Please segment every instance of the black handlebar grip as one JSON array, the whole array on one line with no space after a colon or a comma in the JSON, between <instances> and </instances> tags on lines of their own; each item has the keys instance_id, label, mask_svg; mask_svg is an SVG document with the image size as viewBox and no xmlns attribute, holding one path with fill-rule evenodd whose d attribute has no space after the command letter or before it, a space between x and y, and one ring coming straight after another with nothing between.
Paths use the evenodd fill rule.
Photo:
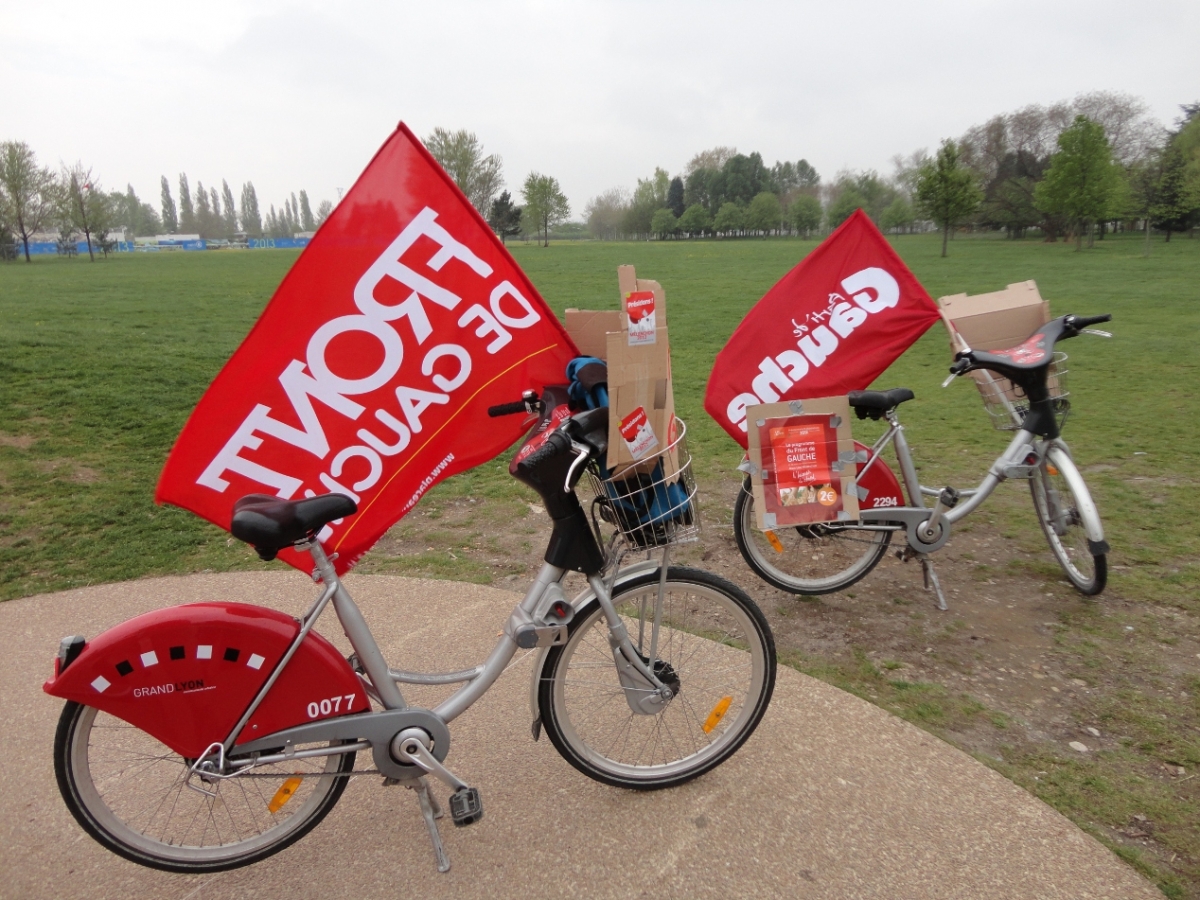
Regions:
<instances>
[{"instance_id":1,"label":"black handlebar grip","mask_svg":"<svg viewBox=\"0 0 1200 900\"><path fill-rule=\"evenodd\" d=\"M1111 321L1113 315L1109 314L1103 314L1101 315L1085 317L1076 316L1072 317L1071 325L1075 330L1083 329L1098 324Z\"/></svg>"},{"instance_id":2,"label":"black handlebar grip","mask_svg":"<svg viewBox=\"0 0 1200 900\"><path fill-rule=\"evenodd\" d=\"M532 470L537 468L550 459L560 454L571 445L570 438L561 432L556 430L550 434L544 444L524 459L519 465L524 468Z\"/></svg>"},{"instance_id":3,"label":"black handlebar grip","mask_svg":"<svg viewBox=\"0 0 1200 900\"><path fill-rule=\"evenodd\" d=\"M956 360L949 368L949 372L956 376L961 376L971 367L971 360L965 357L963 357Z\"/></svg>"},{"instance_id":4,"label":"black handlebar grip","mask_svg":"<svg viewBox=\"0 0 1200 900\"><path fill-rule=\"evenodd\" d=\"M527 412L527 408L524 400L501 404L489 407L487 411L489 417L498 417Z\"/></svg>"}]
</instances>

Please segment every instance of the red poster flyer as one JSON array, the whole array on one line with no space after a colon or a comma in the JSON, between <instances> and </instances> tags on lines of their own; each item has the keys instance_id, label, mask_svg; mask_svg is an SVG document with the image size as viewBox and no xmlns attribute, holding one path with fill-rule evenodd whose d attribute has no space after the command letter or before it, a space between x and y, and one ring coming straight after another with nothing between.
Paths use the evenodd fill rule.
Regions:
<instances>
[{"instance_id":1,"label":"red poster flyer","mask_svg":"<svg viewBox=\"0 0 1200 900\"><path fill-rule=\"evenodd\" d=\"M652 291L634 291L627 294L625 300L625 307L627 319L628 343L631 346L656 343L656 329L655 298Z\"/></svg>"},{"instance_id":2,"label":"red poster flyer","mask_svg":"<svg viewBox=\"0 0 1200 900\"><path fill-rule=\"evenodd\" d=\"M830 427L830 417L826 415L809 415L768 420L760 429L760 444L763 448L763 486L765 511L774 514L778 525L791 525L836 520L843 507L840 475L833 471L830 463L838 458L836 429Z\"/></svg>"},{"instance_id":3,"label":"red poster flyer","mask_svg":"<svg viewBox=\"0 0 1200 900\"><path fill-rule=\"evenodd\" d=\"M658 441L644 408L639 406L620 421L620 430L632 456L636 460L642 459L649 455L658 445Z\"/></svg>"}]
</instances>

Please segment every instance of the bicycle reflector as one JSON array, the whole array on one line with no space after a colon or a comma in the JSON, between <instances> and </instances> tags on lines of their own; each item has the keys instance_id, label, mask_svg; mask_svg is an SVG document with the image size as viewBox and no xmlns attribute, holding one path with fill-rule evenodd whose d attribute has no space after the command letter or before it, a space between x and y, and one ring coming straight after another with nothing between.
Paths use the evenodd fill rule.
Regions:
<instances>
[{"instance_id":1,"label":"bicycle reflector","mask_svg":"<svg viewBox=\"0 0 1200 900\"><path fill-rule=\"evenodd\" d=\"M704 732L707 734L712 732L726 714L732 702L732 696L725 696L717 703L708 716L702 727Z\"/></svg>"},{"instance_id":2,"label":"bicycle reflector","mask_svg":"<svg viewBox=\"0 0 1200 900\"><path fill-rule=\"evenodd\" d=\"M273 814L277 813L291 798L302 783L301 777L291 777L284 782L272 798L268 805L269 812Z\"/></svg>"},{"instance_id":3,"label":"bicycle reflector","mask_svg":"<svg viewBox=\"0 0 1200 900\"><path fill-rule=\"evenodd\" d=\"M770 530L763 532L776 553L784 553L784 548L774 531Z\"/></svg>"}]
</instances>

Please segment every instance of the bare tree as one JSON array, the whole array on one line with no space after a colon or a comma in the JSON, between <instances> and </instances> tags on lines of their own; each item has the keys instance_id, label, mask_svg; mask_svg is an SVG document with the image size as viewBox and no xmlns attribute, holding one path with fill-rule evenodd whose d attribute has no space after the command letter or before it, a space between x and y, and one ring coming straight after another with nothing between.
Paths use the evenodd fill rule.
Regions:
<instances>
[{"instance_id":1,"label":"bare tree","mask_svg":"<svg viewBox=\"0 0 1200 900\"><path fill-rule=\"evenodd\" d=\"M737 155L737 148L727 146L718 146L708 150L702 151L694 155L685 168L683 176L685 179L694 172L701 169L707 169L718 171L722 169L727 161Z\"/></svg>"},{"instance_id":2,"label":"bare tree","mask_svg":"<svg viewBox=\"0 0 1200 900\"><path fill-rule=\"evenodd\" d=\"M111 201L94 178L91 168L85 168L81 162L76 162L72 167L64 167L61 177L62 190L60 196L64 216L76 230L84 235L87 244L90 260L94 262L93 235L103 231L106 235L111 226Z\"/></svg>"},{"instance_id":3,"label":"bare tree","mask_svg":"<svg viewBox=\"0 0 1200 900\"><path fill-rule=\"evenodd\" d=\"M6 217L22 239L26 261L30 262L29 245L30 236L38 231L55 210L58 198L58 184L54 174L49 168L38 167L33 150L24 142L8 141L0 145L0 184L6 208Z\"/></svg>"},{"instance_id":4,"label":"bare tree","mask_svg":"<svg viewBox=\"0 0 1200 900\"><path fill-rule=\"evenodd\" d=\"M594 237L603 240L617 239L623 232L624 218L631 202L631 195L626 188L613 188L589 200L584 209L584 217L589 230Z\"/></svg>"}]
</instances>

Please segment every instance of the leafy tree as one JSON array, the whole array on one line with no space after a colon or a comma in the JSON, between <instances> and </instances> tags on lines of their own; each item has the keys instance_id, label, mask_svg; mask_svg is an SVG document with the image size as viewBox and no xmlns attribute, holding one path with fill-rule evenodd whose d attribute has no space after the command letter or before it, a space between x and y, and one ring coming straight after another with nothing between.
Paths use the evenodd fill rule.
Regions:
<instances>
[{"instance_id":1,"label":"leafy tree","mask_svg":"<svg viewBox=\"0 0 1200 900\"><path fill-rule=\"evenodd\" d=\"M317 227L316 221L311 209L310 203L306 190L301 190L299 194L300 214L300 222L301 230L307 232L315 231Z\"/></svg>"},{"instance_id":2,"label":"leafy tree","mask_svg":"<svg viewBox=\"0 0 1200 900\"><path fill-rule=\"evenodd\" d=\"M1200 200L1187 178L1187 161L1177 143L1171 142L1163 149L1153 186L1152 198L1149 207L1151 221L1155 228L1166 232L1166 241L1170 240L1171 233L1184 231L1191 227L1197 217Z\"/></svg>"},{"instance_id":3,"label":"leafy tree","mask_svg":"<svg viewBox=\"0 0 1200 900\"><path fill-rule=\"evenodd\" d=\"M10 141L0 144L0 195L3 199L5 210L4 217L22 240L26 261L30 263L29 238L54 214L60 190L54 173L48 168L38 166L35 154L25 142Z\"/></svg>"},{"instance_id":4,"label":"leafy tree","mask_svg":"<svg viewBox=\"0 0 1200 900\"><path fill-rule=\"evenodd\" d=\"M507 237L514 236L520 232L522 208L513 204L509 191L505 190L492 202L488 223L495 233L505 242Z\"/></svg>"},{"instance_id":5,"label":"leafy tree","mask_svg":"<svg viewBox=\"0 0 1200 900\"><path fill-rule=\"evenodd\" d=\"M211 187L209 191L211 206L211 226L214 236L224 234L224 219L221 210L221 199L219 194L215 187Z\"/></svg>"},{"instance_id":6,"label":"leafy tree","mask_svg":"<svg viewBox=\"0 0 1200 900\"><path fill-rule=\"evenodd\" d=\"M823 212L819 200L811 194L800 194L793 200L788 212L791 223L798 233L807 236L819 229L823 216Z\"/></svg>"},{"instance_id":7,"label":"leafy tree","mask_svg":"<svg viewBox=\"0 0 1200 900\"><path fill-rule=\"evenodd\" d=\"M678 229L678 219L670 208L665 207L656 211L653 216L650 227L651 232L657 235L660 240L664 240L667 236L675 234Z\"/></svg>"},{"instance_id":8,"label":"leafy tree","mask_svg":"<svg viewBox=\"0 0 1200 900\"><path fill-rule=\"evenodd\" d=\"M192 234L198 231L196 218L192 202L190 189L186 175L182 172L179 177L179 224L180 232L186 234Z\"/></svg>"},{"instance_id":9,"label":"leafy tree","mask_svg":"<svg viewBox=\"0 0 1200 900\"><path fill-rule=\"evenodd\" d=\"M261 237L265 231L255 189L252 183L248 181L243 186L241 193L241 219L243 229L249 237L255 238Z\"/></svg>"},{"instance_id":10,"label":"leafy tree","mask_svg":"<svg viewBox=\"0 0 1200 900\"><path fill-rule=\"evenodd\" d=\"M713 230L721 234L730 234L739 232L745 227L744 212L736 203L730 201L723 204L718 211L713 221Z\"/></svg>"},{"instance_id":11,"label":"leafy tree","mask_svg":"<svg viewBox=\"0 0 1200 900\"><path fill-rule=\"evenodd\" d=\"M202 239L215 238L214 225L214 218L210 203L209 193L198 180L196 191L194 211L195 229Z\"/></svg>"},{"instance_id":12,"label":"leafy tree","mask_svg":"<svg viewBox=\"0 0 1200 900\"><path fill-rule=\"evenodd\" d=\"M622 188L613 188L589 200L584 210L584 216L589 232L595 237L601 240L612 240L624 233L624 221L631 203L631 196L628 191Z\"/></svg>"},{"instance_id":13,"label":"leafy tree","mask_svg":"<svg viewBox=\"0 0 1200 900\"><path fill-rule=\"evenodd\" d=\"M83 233L88 249L89 259L94 262L93 236L102 230L105 234L112 228L113 211L110 199L95 181L90 168L85 168L80 161L63 170L61 180L63 188L60 198L63 214L74 230Z\"/></svg>"},{"instance_id":14,"label":"leafy tree","mask_svg":"<svg viewBox=\"0 0 1200 900\"><path fill-rule=\"evenodd\" d=\"M492 202L498 191L503 187L502 160L497 154L484 155L483 146L474 133L466 130L451 131L438 127L424 140L428 150L481 214L486 217L490 211Z\"/></svg>"},{"instance_id":15,"label":"leafy tree","mask_svg":"<svg viewBox=\"0 0 1200 900\"><path fill-rule=\"evenodd\" d=\"M112 210L111 221L112 229L122 228L132 236L154 235L163 233L163 227L157 211L152 207L139 199L132 185L128 185L125 192L114 192L108 195L110 205Z\"/></svg>"},{"instance_id":16,"label":"leafy tree","mask_svg":"<svg viewBox=\"0 0 1200 900\"><path fill-rule=\"evenodd\" d=\"M690 236L701 235L712 227L712 221L707 211L701 203L694 203L685 210L678 222L679 229Z\"/></svg>"},{"instance_id":17,"label":"leafy tree","mask_svg":"<svg viewBox=\"0 0 1200 900\"><path fill-rule=\"evenodd\" d=\"M569 202L561 190L559 182L553 177L531 172L525 181L522 192L525 203L525 211L543 235L543 246L548 246L548 233L550 227L566 220L570 213Z\"/></svg>"},{"instance_id":18,"label":"leafy tree","mask_svg":"<svg viewBox=\"0 0 1200 900\"><path fill-rule=\"evenodd\" d=\"M698 168L686 175L684 197L685 208L700 203L710 215L714 209L714 198L712 190L712 182L721 176L719 169L709 168Z\"/></svg>"},{"instance_id":19,"label":"leafy tree","mask_svg":"<svg viewBox=\"0 0 1200 900\"><path fill-rule=\"evenodd\" d=\"M936 223L943 231L942 257L947 256L947 244L951 228L974 212L981 202L982 194L976 184L974 173L960 163L958 147L954 141L948 139L943 141L934 160L926 163L920 170L917 179L916 202L921 213Z\"/></svg>"},{"instance_id":20,"label":"leafy tree","mask_svg":"<svg viewBox=\"0 0 1200 900\"><path fill-rule=\"evenodd\" d=\"M781 204L777 196L769 191L763 191L756 195L747 208L745 218L745 227L752 231L771 232L782 227L783 212Z\"/></svg>"},{"instance_id":21,"label":"leafy tree","mask_svg":"<svg viewBox=\"0 0 1200 900\"><path fill-rule=\"evenodd\" d=\"M722 202L731 201L743 207L751 202L756 195L769 188L770 177L758 152L747 155L738 154L728 159L722 168L719 176L710 182L710 187L713 194L713 202Z\"/></svg>"},{"instance_id":22,"label":"leafy tree","mask_svg":"<svg viewBox=\"0 0 1200 900\"><path fill-rule=\"evenodd\" d=\"M856 210L863 207L866 201L853 186L846 186L840 191L827 210L828 225L831 230L842 224Z\"/></svg>"},{"instance_id":23,"label":"leafy tree","mask_svg":"<svg viewBox=\"0 0 1200 900\"><path fill-rule=\"evenodd\" d=\"M820 177L815 168L803 158L796 163L795 170L797 185L800 188L814 189L820 184Z\"/></svg>"},{"instance_id":24,"label":"leafy tree","mask_svg":"<svg viewBox=\"0 0 1200 900\"><path fill-rule=\"evenodd\" d=\"M232 239L238 229L236 209L232 191L227 181L223 178L222 185L222 218L226 237Z\"/></svg>"},{"instance_id":25,"label":"leafy tree","mask_svg":"<svg viewBox=\"0 0 1200 900\"><path fill-rule=\"evenodd\" d=\"M171 194L169 183L165 175L161 179L161 213L162 223L165 233L172 234L179 232L179 218L175 202Z\"/></svg>"},{"instance_id":26,"label":"leafy tree","mask_svg":"<svg viewBox=\"0 0 1200 900\"><path fill-rule=\"evenodd\" d=\"M653 175L650 179L639 179L623 220L624 233L636 235L643 234L649 235L652 231L651 223L655 212L667 205L667 197L671 180L669 174L657 166Z\"/></svg>"},{"instance_id":27,"label":"leafy tree","mask_svg":"<svg viewBox=\"0 0 1200 900\"><path fill-rule=\"evenodd\" d=\"M326 199L321 201L317 208L316 220L318 227L328 219L334 209L332 202Z\"/></svg>"},{"instance_id":28,"label":"leafy tree","mask_svg":"<svg viewBox=\"0 0 1200 900\"><path fill-rule=\"evenodd\" d=\"M896 229L906 229L912 226L915 219L915 214L910 203L903 196L897 196L883 212L880 217L880 226L883 231L890 231Z\"/></svg>"},{"instance_id":29,"label":"leafy tree","mask_svg":"<svg viewBox=\"0 0 1200 900\"><path fill-rule=\"evenodd\" d=\"M1102 127L1081 115L1058 136L1058 151L1050 157L1050 165L1043 180L1035 190L1035 204L1044 211L1062 216L1074 224L1077 240L1077 250L1081 248L1084 229L1089 231L1089 247L1092 243L1091 224L1106 218L1113 209L1122 176Z\"/></svg>"},{"instance_id":30,"label":"leafy tree","mask_svg":"<svg viewBox=\"0 0 1200 900\"><path fill-rule=\"evenodd\" d=\"M674 216L677 218L682 215L685 208L684 203L684 184L681 177L677 176L672 178L669 184L666 201L667 208L671 210Z\"/></svg>"}]
</instances>

